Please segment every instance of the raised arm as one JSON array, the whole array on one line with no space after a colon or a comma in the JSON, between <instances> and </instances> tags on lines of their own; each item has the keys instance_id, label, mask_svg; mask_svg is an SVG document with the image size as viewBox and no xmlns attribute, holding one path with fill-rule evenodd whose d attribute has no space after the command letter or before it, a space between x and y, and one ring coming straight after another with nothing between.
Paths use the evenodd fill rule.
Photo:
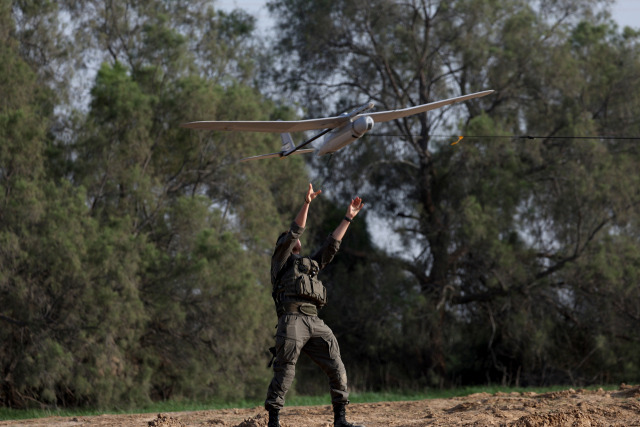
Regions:
<instances>
[{"instance_id":1,"label":"raised arm","mask_svg":"<svg viewBox=\"0 0 640 427\"><path fill-rule=\"evenodd\" d=\"M351 221L358 213L364 205L359 197L354 198L348 208L345 216L338 226L327 238L323 246L316 251L316 253L311 257L318 262L321 270L325 268L332 260L335 255L338 251L342 240Z\"/></svg>"},{"instance_id":2,"label":"raised arm","mask_svg":"<svg viewBox=\"0 0 640 427\"><path fill-rule=\"evenodd\" d=\"M346 212L345 216L337 227L333 232L332 235L336 240L341 241L345 234L351 221L359 212L363 208L364 204L360 197L356 197L356 198L352 200Z\"/></svg>"},{"instance_id":3,"label":"raised arm","mask_svg":"<svg viewBox=\"0 0 640 427\"><path fill-rule=\"evenodd\" d=\"M313 191L312 183L309 183L309 187L305 196L304 203L297 215L295 219L296 224L301 227L305 227L310 203L314 199L323 191L319 190L316 192Z\"/></svg>"},{"instance_id":4,"label":"raised arm","mask_svg":"<svg viewBox=\"0 0 640 427\"><path fill-rule=\"evenodd\" d=\"M314 193L311 182L305 196L304 203L291 225L289 230L281 235L277 240L271 262L271 274L272 282L274 285L278 274L285 264L292 253L299 253L300 249L299 239L304 231L310 202L321 193L321 189Z\"/></svg>"}]
</instances>

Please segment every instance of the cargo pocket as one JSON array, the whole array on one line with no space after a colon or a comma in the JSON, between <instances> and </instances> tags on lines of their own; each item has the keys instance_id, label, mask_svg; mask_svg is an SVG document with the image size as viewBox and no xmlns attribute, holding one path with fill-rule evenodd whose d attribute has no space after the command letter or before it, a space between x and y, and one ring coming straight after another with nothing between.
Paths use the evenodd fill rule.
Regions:
<instances>
[{"instance_id":1,"label":"cargo pocket","mask_svg":"<svg viewBox=\"0 0 640 427\"><path fill-rule=\"evenodd\" d=\"M300 353L300 349L297 340L289 338L283 335L277 335L276 340L276 358L280 363L295 364Z\"/></svg>"},{"instance_id":2,"label":"cargo pocket","mask_svg":"<svg viewBox=\"0 0 640 427\"><path fill-rule=\"evenodd\" d=\"M328 348L328 353L331 359L333 360L340 359L340 352L338 342L334 335L330 337L323 336L322 338L325 343L327 344Z\"/></svg>"}]
</instances>

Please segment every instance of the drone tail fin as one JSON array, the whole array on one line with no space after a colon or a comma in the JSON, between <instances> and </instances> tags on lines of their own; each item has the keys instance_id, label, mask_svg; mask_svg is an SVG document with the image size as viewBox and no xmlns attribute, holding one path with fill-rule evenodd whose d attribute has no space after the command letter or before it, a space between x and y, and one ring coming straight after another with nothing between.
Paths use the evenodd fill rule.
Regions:
<instances>
[{"instance_id":1,"label":"drone tail fin","mask_svg":"<svg viewBox=\"0 0 640 427\"><path fill-rule=\"evenodd\" d=\"M295 145L290 134L291 133L283 133L281 134L282 144L282 153L286 153L295 149Z\"/></svg>"}]
</instances>

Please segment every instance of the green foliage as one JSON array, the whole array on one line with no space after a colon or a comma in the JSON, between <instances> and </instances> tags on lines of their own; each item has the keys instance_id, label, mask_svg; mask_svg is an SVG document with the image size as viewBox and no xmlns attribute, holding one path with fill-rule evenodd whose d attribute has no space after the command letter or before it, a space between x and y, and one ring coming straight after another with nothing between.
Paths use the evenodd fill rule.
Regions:
<instances>
[{"instance_id":1,"label":"green foliage","mask_svg":"<svg viewBox=\"0 0 640 427\"><path fill-rule=\"evenodd\" d=\"M275 237L288 226L300 205L310 167L325 191L311 211L303 247L318 246L341 219L349 199L361 195L367 207L351 226L336 259L322 275L329 288L329 303L322 315L338 335L352 386L355 390L422 389L474 384L528 385L627 382L640 378L638 327L639 152L636 141L572 136L637 136L640 86L639 32L629 28L620 31L606 16L592 14L603 1L545 1L536 8L522 0L463 0L426 2L273 0L269 7L284 24L271 50L253 34L255 20L245 12L217 12L208 0L181 2L123 0L109 5L93 0L0 2L0 335L0 402L9 407L122 407L160 400L226 400L262 398L269 376L265 366L275 322L270 294L269 261ZM375 133L326 160L304 161L300 155L281 161L237 163L238 158L275 150L280 144L278 135L191 131L178 125L191 120L290 120L297 102L311 114L335 114L371 98L380 109L393 109L490 88L498 91L492 96L378 126ZM319 393L323 372L302 363L294 393ZM74 93L88 93L88 102L74 104ZM77 70L99 67L91 80ZM262 95L277 89L280 103ZM455 147L447 135L465 135ZM257 73L271 67L271 82Z\"/></svg>"},{"instance_id":2,"label":"green foliage","mask_svg":"<svg viewBox=\"0 0 640 427\"><path fill-rule=\"evenodd\" d=\"M384 248L387 269L394 265L405 273L389 277L375 269L382 255L369 247L360 253L364 271L377 271L370 278L359 277L354 267L342 285L358 289L361 279L374 295L389 296L379 288L381 280L401 295L409 288L415 292L399 305L407 343L379 338L383 326L360 337L344 334L351 347L365 348L371 345L381 351L392 341L392 360L402 360L403 366L357 385L375 388L384 384L429 385L484 383L517 384L585 383L623 378L612 373L622 371L636 379L635 358L626 352L624 369L605 345L636 349L639 343L626 332L637 328L637 313L611 306L622 290L595 297L588 304L583 270L600 265L596 253L624 236L637 245L638 194L634 191L640 157L635 142L573 136L636 136L638 107L639 38L633 31L620 32L605 16L594 16L590 10L603 2L547 2L536 8L522 0L470 0L423 2L332 2L329 8L316 8L307 0L273 0L269 5L286 28L279 34L278 49L295 53L289 67L277 70L276 80L301 98L313 99L324 111L342 110L371 98L382 109L399 108L486 89L496 89L496 94L448 110L438 110L376 127L376 134L334 156L330 167L316 163L340 200L359 193L384 229L375 234L396 236L397 247ZM349 371L356 378L371 365L384 366L374 354L361 354ZM635 253L616 250L609 264L635 266ZM389 308L378 307L362 317L386 318ZM609 289L616 279L602 276L591 285ZM443 134L465 135L464 139L454 147ZM619 274L631 283L636 273L624 270ZM525 139L510 136L529 134L539 138ZM608 331L592 324L599 318ZM331 90L323 85L331 76ZM637 303L635 294L624 294Z\"/></svg>"},{"instance_id":3,"label":"green foliage","mask_svg":"<svg viewBox=\"0 0 640 427\"><path fill-rule=\"evenodd\" d=\"M114 4L112 9L60 2L60 7L76 18L77 51L108 52L95 78L86 112L78 111L58 122L51 107L58 101L33 69L43 70L21 56L19 33L9 33L0 49L3 100L0 116L1 252L0 294L3 302L0 360L4 374L0 384L0 398L5 406L75 406L110 407L147 404L153 399L237 399L262 396L268 379L264 369L270 337L265 322L273 318L268 272L270 245L290 220L294 196L277 183L290 182L304 189L305 172L300 158L273 168L264 163L253 169L236 163L237 158L279 146L277 136L223 135L181 129L178 124L197 119L292 118L291 112L270 102L243 82L253 82L248 42L254 20L244 13L218 14L209 7L185 6L164 2ZM17 17L32 17L29 3L14 8ZM11 22L8 8L3 8L2 22Z\"/></svg>"}]
</instances>

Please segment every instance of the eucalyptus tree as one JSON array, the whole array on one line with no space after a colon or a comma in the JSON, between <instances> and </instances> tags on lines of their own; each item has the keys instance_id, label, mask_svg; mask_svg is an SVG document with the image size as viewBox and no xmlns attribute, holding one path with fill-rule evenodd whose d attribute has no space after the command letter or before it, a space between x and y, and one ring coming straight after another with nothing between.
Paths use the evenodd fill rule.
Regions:
<instances>
[{"instance_id":1,"label":"eucalyptus tree","mask_svg":"<svg viewBox=\"0 0 640 427\"><path fill-rule=\"evenodd\" d=\"M621 33L608 18L605 1L542 1L533 3L519 0L400 1L274 0L268 3L281 28L276 49L286 65L274 73L278 87L287 88L315 112L329 109L332 113L372 99L382 109L400 108L487 89L497 90L495 95L466 102L464 106L404 119L376 128L368 138L327 162L316 162L317 172L344 195L363 191L372 217L377 216L377 236L396 235L399 245L384 247L386 256L409 274L420 297L402 311L399 322L409 342L400 354L418 384L443 384L449 381L526 383L590 380L598 369L602 339L589 332L593 313L604 309L583 295L596 292L574 274L579 265L592 265L608 242L630 239L622 230L635 229L639 193L633 190L639 153L630 142L602 139L558 139L562 137L637 134L637 115L638 33L628 28ZM626 309L626 324L632 322L637 313ZM628 277L617 286L631 286ZM635 255L617 252L621 259Z\"/></svg>"}]
</instances>

